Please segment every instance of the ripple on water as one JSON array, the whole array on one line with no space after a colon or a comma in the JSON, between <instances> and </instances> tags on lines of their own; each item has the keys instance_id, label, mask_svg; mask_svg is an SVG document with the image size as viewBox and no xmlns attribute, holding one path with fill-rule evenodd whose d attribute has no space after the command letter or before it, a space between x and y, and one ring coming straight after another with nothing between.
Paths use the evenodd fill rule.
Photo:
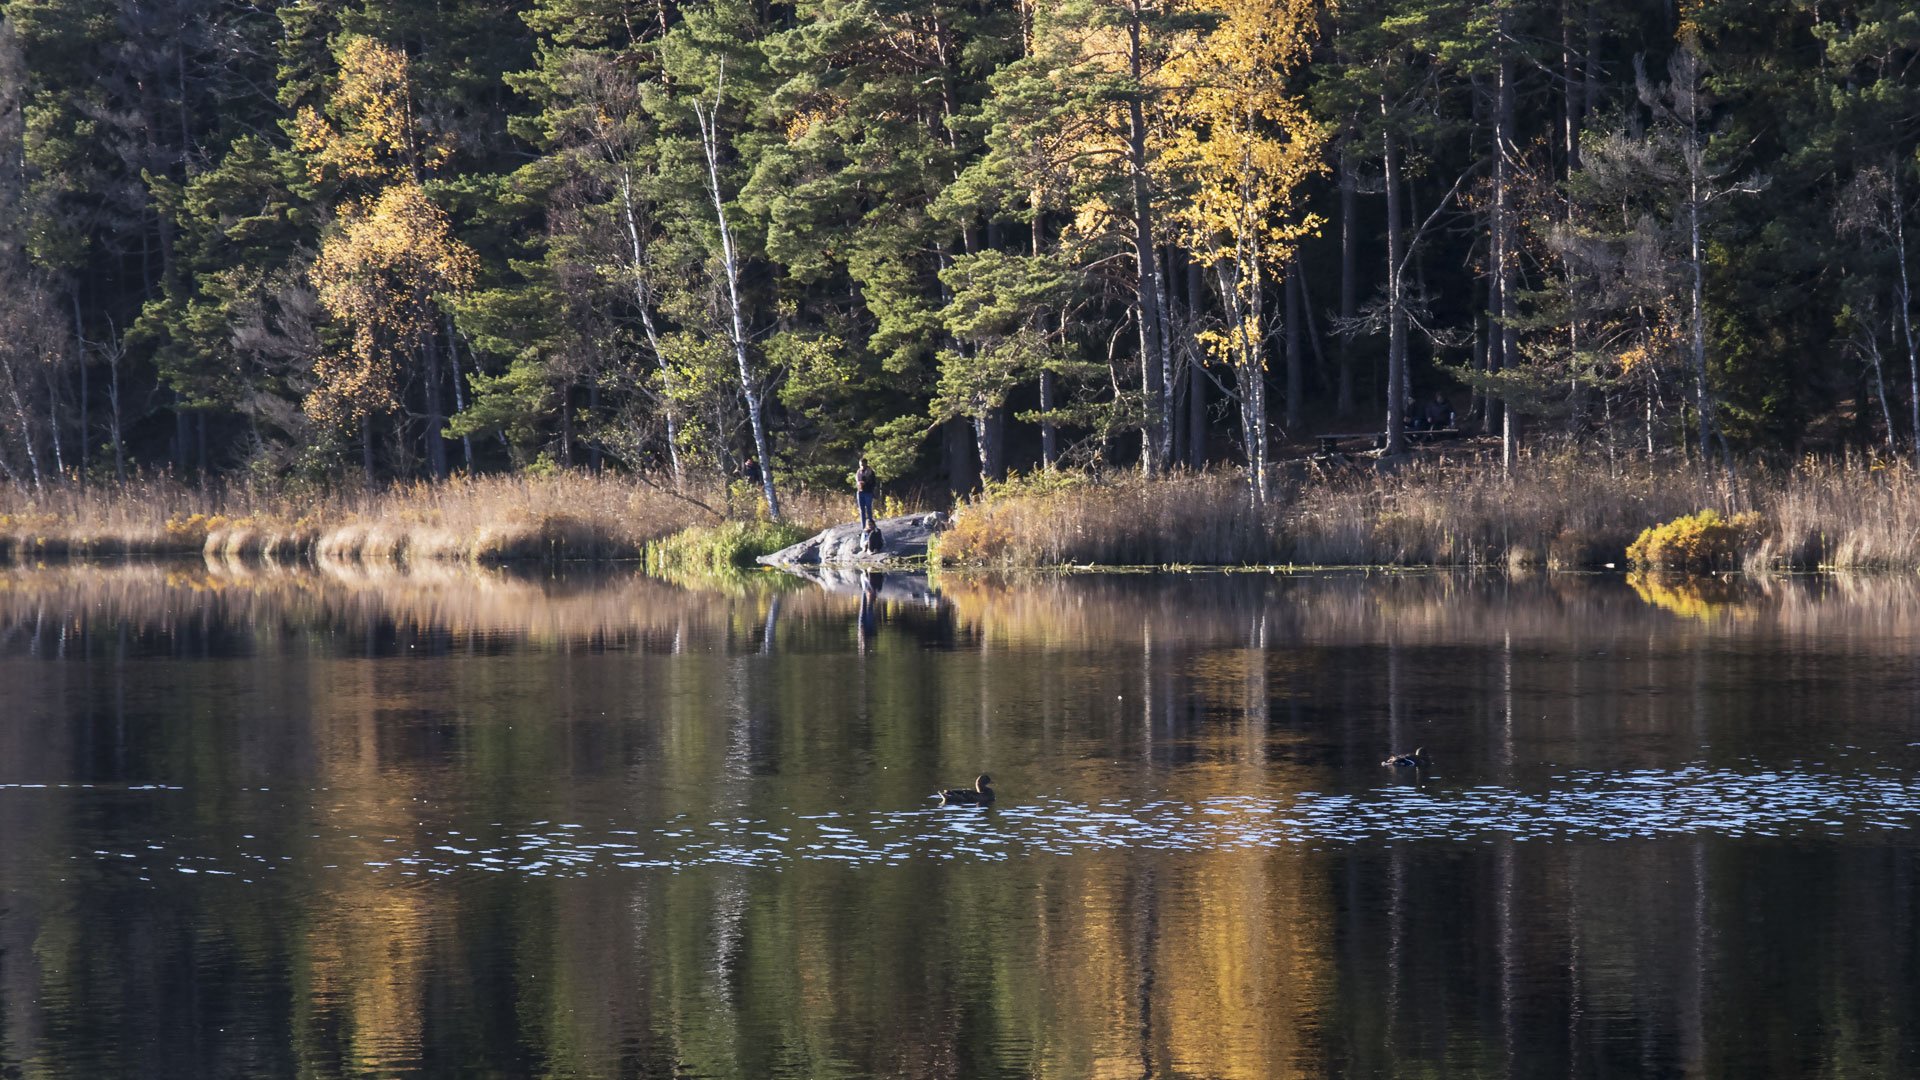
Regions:
<instances>
[{"instance_id":1,"label":"ripple on water","mask_svg":"<svg viewBox=\"0 0 1920 1080\"><path fill-rule=\"evenodd\" d=\"M853 865L897 864L916 859L992 861L1100 850L1224 851L1296 845L1412 841L1575 841L1710 835L1726 837L1835 834L1913 828L1920 820L1920 795L1912 778L1891 769L1848 774L1777 769L1751 772L1693 766L1675 770L1575 771L1554 776L1552 790L1534 792L1488 784L1455 789L1391 786L1353 795L1306 791L1283 797L1225 796L1190 803L1163 799L1091 804L1047 796L986 810L934 808L786 815L776 820L733 816L693 825L683 816L649 830L626 823L532 822L518 827L495 823L486 834L452 829L414 836L378 837L340 827L316 837L327 857L320 867L410 877L466 870L539 876L580 876L615 869L673 869L719 865L772 868L813 861ZM236 877L249 881L288 868L293 856L242 849L210 855L189 837L154 839L127 850L94 849L90 857L119 873ZM364 848L365 858L349 858L343 848Z\"/></svg>"}]
</instances>

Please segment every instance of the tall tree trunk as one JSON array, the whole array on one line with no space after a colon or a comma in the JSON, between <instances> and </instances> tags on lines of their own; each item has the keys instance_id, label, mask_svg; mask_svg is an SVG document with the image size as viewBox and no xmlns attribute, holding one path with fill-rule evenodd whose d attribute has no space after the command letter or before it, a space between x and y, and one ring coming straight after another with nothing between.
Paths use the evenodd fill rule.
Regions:
<instances>
[{"instance_id":1,"label":"tall tree trunk","mask_svg":"<svg viewBox=\"0 0 1920 1080\"><path fill-rule=\"evenodd\" d=\"M34 444L33 424L30 411L20 393L20 379L16 373L7 373L6 383L10 400L27 457L33 486L36 492L43 490L43 482L38 453Z\"/></svg>"},{"instance_id":2,"label":"tall tree trunk","mask_svg":"<svg viewBox=\"0 0 1920 1080\"><path fill-rule=\"evenodd\" d=\"M1339 196L1341 227L1341 256L1339 290L1339 301L1342 324L1336 406L1340 416L1351 416L1355 410L1354 385L1354 335L1350 328L1357 312L1357 251L1356 222L1357 186L1351 149L1343 146L1339 160Z\"/></svg>"},{"instance_id":3,"label":"tall tree trunk","mask_svg":"<svg viewBox=\"0 0 1920 1080\"><path fill-rule=\"evenodd\" d=\"M1573 0L1562 0L1561 25L1565 174L1569 178L1580 169L1579 137L1583 115L1584 72L1577 74L1573 44ZM1568 315L1567 319L1570 416L1569 434L1576 435L1583 426L1587 409L1585 384L1582 378L1580 354L1580 319L1581 311L1578 279L1571 273L1567 273ZM1566 203L1566 227L1571 231L1575 223L1574 204L1570 198Z\"/></svg>"},{"instance_id":4,"label":"tall tree trunk","mask_svg":"<svg viewBox=\"0 0 1920 1080\"><path fill-rule=\"evenodd\" d=\"M1496 21L1497 78L1492 155L1492 242L1493 262L1491 284L1493 290L1490 363L1498 370L1508 370L1517 359L1512 324L1517 314L1513 300L1514 258L1513 166L1515 153L1515 121L1514 64L1508 44L1509 30L1507 11L1503 5ZM1516 435L1515 420L1510 402L1500 401L1503 469L1510 471L1514 461Z\"/></svg>"},{"instance_id":5,"label":"tall tree trunk","mask_svg":"<svg viewBox=\"0 0 1920 1080\"><path fill-rule=\"evenodd\" d=\"M1390 124L1383 131L1383 165L1386 202L1388 253L1389 344L1385 454L1390 457L1405 453L1405 395L1407 356L1407 318L1404 305L1402 213L1398 154ZM1380 101L1383 118L1391 118L1387 99L1383 94Z\"/></svg>"},{"instance_id":6,"label":"tall tree trunk","mask_svg":"<svg viewBox=\"0 0 1920 1080\"><path fill-rule=\"evenodd\" d=\"M1216 265L1216 274L1233 344L1233 369L1247 459L1250 500L1255 506L1264 503L1268 492L1268 419L1263 342L1253 330L1258 324L1260 287L1257 261L1221 259Z\"/></svg>"},{"instance_id":7,"label":"tall tree trunk","mask_svg":"<svg viewBox=\"0 0 1920 1080\"><path fill-rule=\"evenodd\" d=\"M1286 269L1287 276L1283 288L1285 295L1285 400L1283 422L1290 437L1300 423L1302 414L1303 374L1302 334L1303 308L1300 297L1299 264L1296 256L1288 261Z\"/></svg>"},{"instance_id":8,"label":"tall tree trunk","mask_svg":"<svg viewBox=\"0 0 1920 1080\"><path fill-rule=\"evenodd\" d=\"M1892 417L1883 372L1883 357L1877 341L1877 331L1863 322L1861 327L1865 337L1865 347L1872 370L1876 394L1886 427L1887 447L1890 455L1897 453L1896 438L1896 426Z\"/></svg>"},{"instance_id":9,"label":"tall tree trunk","mask_svg":"<svg viewBox=\"0 0 1920 1080\"><path fill-rule=\"evenodd\" d=\"M466 408L463 385L464 379L458 355L458 341L452 315L447 315L446 320L447 341L456 413L463 413ZM474 468L473 450L470 435L461 435L461 441L466 472L471 475Z\"/></svg>"},{"instance_id":10,"label":"tall tree trunk","mask_svg":"<svg viewBox=\"0 0 1920 1080\"><path fill-rule=\"evenodd\" d=\"M1043 468L1053 469L1058 457L1056 425L1050 420L1043 420L1041 424L1041 451ZM1045 414L1057 406L1056 396L1055 375L1051 370L1043 370L1040 375L1039 384L1040 410Z\"/></svg>"},{"instance_id":11,"label":"tall tree trunk","mask_svg":"<svg viewBox=\"0 0 1920 1080\"><path fill-rule=\"evenodd\" d=\"M1563 108L1563 127L1562 138L1566 170L1569 174L1579 169L1579 134L1583 119L1584 97L1583 74L1576 66L1577 53L1573 45L1574 18L1573 11L1575 0L1562 0L1561 13L1561 33Z\"/></svg>"},{"instance_id":12,"label":"tall tree trunk","mask_svg":"<svg viewBox=\"0 0 1920 1080\"><path fill-rule=\"evenodd\" d=\"M1163 468L1171 467L1174 457L1173 430L1174 387L1174 371L1172 314L1168 278L1172 271L1172 251L1168 249L1157 253L1155 280L1158 338L1160 403L1161 407L1158 422L1159 446L1157 450Z\"/></svg>"},{"instance_id":13,"label":"tall tree trunk","mask_svg":"<svg viewBox=\"0 0 1920 1080\"><path fill-rule=\"evenodd\" d=\"M119 377L119 364L124 351L122 344L117 341L109 341L112 351L108 353L110 378L108 391L110 411L110 437L113 445L116 483L123 486L126 482L125 455L122 428L122 415Z\"/></svg>"},{"instance_id":14,"label":"tall tree trunk","mask_svg":"<svg viewBox=\"0 0 1920 1080\"><path fill-rule=\"evenodd\" d=\"M71 294L74 319L74 345L79 395L79 450L77 457L81 483L85 485L91 450L91 425L89 371L87 344L84 334L78 288L77 283Z\"/></svg>"},{"instance_id":15,"label":"tall tree trunk","mask_svg":"<svg viewBox=\"0 0 1920 1080\"><path fill-rule=\"evenodd\" d=\"M995 408L976 415L972 419L981 477L986 481L997 481L1003 477L1002 451L1004 426L1004 408Z\"/></svg>"},{"instance_id":16,"label":"tall tree trunk","mask_svg":"<svg viewBox=\"0 0 1920 1080\"><path fill-rule=\"evenodd\" d=\"M448 465L444 435L446 421L442 397L439 350L437 334L430 332L423 336L423 349L425 364L424 394L426 407L425 447L430 475L436 481L445 480L448 474Z\"/></svg>"},{"instance_id":17,"label":"tall tree trunk","mask_svg":"<svg viewBox=\"0 0 1920 1080\"><path fill-rule=\"evenodd\" d=\"M1160 299L1164 294L1153 240L1151 200L1148 180L1147 131L1141 87L1144 74L1142 27L1144 13L1141 0L1131 0L1128 30L1130 71L1136 88L1128 95L1128 147L1134 229L1141 362L1146 419L1143 432L1143 466L1148 476L1157 475L1164 470L1166 453L1164 364L1159 345L1165 340Z\"/></svg>"},{"instance_id":18,"label":"tall tree trunk","mask_svg":"<svg viewBox=\"0 0 1920 1080\"><path fill-rule=\"evenodd\" d=\"M43 378L46 388L50 443L53 457L55 477L62 477L66 473L61 439L58 383L54 368L50 365L43 369Z\"/></svg>"},{"instance_id":19,"label":"tall tree trunk","mask_svg":"<svg viewBox=\"0 0 1920 1080\"><path fill-rule=\"evenodd\" d=\"M180 394L176 390L173 394L173 408L175 423L175 429L172 447L173 451L173 462L176 473L183 479L190 465L190 441L189 418Z\"/></svg>"},{"instance_id":20,"label":"tall tree trunk","mask_svg":"<svg viewBox=\"0 0 1920 1080\"><path fill-rule=\"evenodd\" d=\"M645 259L632 189L631 171L623 168L620 181L624 222L628 236L632 263L634 300L640 315L645 336L663 378L668 373L667 362L661 350L657 331L652 315L652 298L644 273ZM663 396L658 399L667 429L666 441L671 474L676 489L684 487L684 474L678 446L679 420L677 412L671 403Z\"/></svg>"},{"instance_id":21,"label":"tall tree trunk","mask_svg":"<svg viewBox=\"0 0 1920 1080\"><path fill-rule=\"evenodd\" d=\"M1187 265L1188 340L1185 345L1193 352L1187 367L1187 406L1188 464L1195 469L1205 468L1208 459L1207 404L1206 375L1203 368L1203 358L1193 334L1198 334L1204 294L1201 267L1197 261L1189 258Z\"/></svg>"},{"instance_id":22,"label":"tall tree trunk","mask_svg":"<svg viewBox=\"0 0 1920 1080\"><path fill-rule=\"evenodd\" d=\"M1700 170L1697 153L1689 153L1689 196L1687 206L1689 237L1689 259L1691 280L1690 313L1692 348L1692 364L1696 387L1696 408L1698 423L1698 444L1702 467L1706 467L1709 458L1714 412L1708 381L1704 327L1704 259L1701 214ZM1916 417L1920 417L1920 405L1916 405Z\"/></svg>"},{"instance_id":23,"label":"tall tree trunk","mask_svg":"<svg viewBox=\"0 0 1920 1080\"><path fill-rule=\"evenodd\" d=\"M361 418L361 438L363 473L366 484L370 489L373 485L375 478L375 464L371 417L364 414Z\"/></svg>"},{"instance_id":24,"label":"tall tree trunk","mask_svg":"<svg viewBox=\"0 0 1920 1080\"><path fill-rule=\"evenodd\" d=\"M1920 349L1912 321L1912 300L1904 226L1905 208L1900 180L1903 163L1897 159L1890 164L1891 208L1899 276L1897 312L1909 360L1910 385L1912 389L1912 417L1915 434L1916 467L1920 467Z\"/></svg>"},{"instance_id":25,"label":"tall tree trunk","mask_svg":"<svg viewBox=\"0 0 1920 1080\"><path fill-rule=\"evenodd\" d=\"M764 423L762 398L748 361L744 321L739 291L737 259L725 211L718 171L719 144L718 113L720 94L717 87L715 102L711 111L699 103L695 104L706 160L710 194L714 205L721 239L723 264L728 291L731 341L738 369L742 395L746 404L761 475L763 494L769 517L776 521L782 520L774 482L774 465Z\"/></svg>"},{"instance_id":26,"label":"tall tree trunk","mask_svg":"<svg viewBox=\"0 0 1920 1080\"><path fill-rule=\"evenodd\" d=\"M943 455L950 493L956 496L966 495L977 487L977 441L970 421L955 417L941 425Z\"/></svg>"}]
</instances>

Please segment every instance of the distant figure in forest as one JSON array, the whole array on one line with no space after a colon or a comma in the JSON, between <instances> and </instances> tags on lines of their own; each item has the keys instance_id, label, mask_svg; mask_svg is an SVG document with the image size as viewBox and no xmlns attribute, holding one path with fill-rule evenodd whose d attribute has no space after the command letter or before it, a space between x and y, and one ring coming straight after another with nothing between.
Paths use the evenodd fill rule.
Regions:
<instances>
[{"instance_id":1,"label":"distant figure in forest","mask_svg":"<svg viewBox=\"0 0 1920 1080\"><path fill-rule=\"evenodd\" d=\"M762 481L762 472L755 456L749 455L741 465L739 471L741 477L755 487L760 486Z\"/></svg>"},{"instance_id":2,"label":"distant figure in forest","mask_svg":"<svg viewBox=\"0 0 1920 1080\"><path fill-rule=\"evenodd\" d=\"M877 523L874 514L874 497L878 484L876 475L862 456L859 460L853 478L859 515L859 522L863 530L874 528Z\"/></svg>"},{"instance_id":3,"label":"distant figure in forest","mask_svg":"<svg viewBox=\"0 0 1920 1080\"><path fill-rule=\"evenodd\" d=\"M1415 418L1415 430L1432 431L1451 429L1455 424L1455 413L1443 391L1436 389L1429 400L1421 406Z\"/></svg>"}]
</instances>

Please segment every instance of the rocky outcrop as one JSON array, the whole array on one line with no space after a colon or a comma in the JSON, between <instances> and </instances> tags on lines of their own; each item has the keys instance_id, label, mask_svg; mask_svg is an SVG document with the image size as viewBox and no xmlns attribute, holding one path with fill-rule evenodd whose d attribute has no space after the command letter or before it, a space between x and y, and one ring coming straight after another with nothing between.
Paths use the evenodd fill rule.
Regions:
<instances>
[{"instance_id":1,"label":"rocky outcrop","mask_svg":"<svg viewBox=\"0 0 1920 1080\"><path fill-rule=\"evenodd\" d=\"M883 519L878 522L884 541L882 551L866 552L861 529L857 523L835 525L800 543L759 558L759 563L775 566L831 565L870 566L925 556L931 538L948 527L949 519L945 513L935 511Z\"/></svg>"}]
</instances>

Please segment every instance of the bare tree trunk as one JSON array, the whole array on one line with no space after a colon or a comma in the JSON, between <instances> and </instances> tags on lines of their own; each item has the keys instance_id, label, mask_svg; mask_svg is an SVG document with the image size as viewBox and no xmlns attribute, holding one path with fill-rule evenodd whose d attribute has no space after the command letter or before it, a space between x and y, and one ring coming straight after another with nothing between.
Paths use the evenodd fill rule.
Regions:
<instances>
[{"instance_id":1,"label":"bare tree trunk","mask_svg":"<svg viewBox=\"0 0 1920 1080\"><path fill-rule=\"evenodd\" d=\"M445 480L449 471L444 436L446 421L443 405L437 335L430 332L422 336L425 365L425 377L424 381L426 412L425 448L431 477L437 481Z\"/></svg>"},{"instance_id":2,"label":"bare tree trunk","mask_svg":"<svg viewBox=\"0 0 1920 1080\"><path fill-rule=\"evenodd\" d=\"M1700 169L1696 163L1697 153L1689 152L1689 197L1687 206L1689 234L1689 259L1691 275L1691 304L1692 366L1696 384L1696 407L1698 422L1698 444L1703 468L1709 459L1713 410L1707 372L1704 327L1704 266L1701 219ZM1915 417L1920 420L1920 400L1916 400Z\"/></svg>"},{"instance_id":3,"label":"bare tree trunk","mask_svg":"<svg viewBox=\"0 0 1920 1080\"><path fill-rule=\"evenodd\" d=\"M85 484L91 449L90 443L91 437L90 396L87 343L84 335L78 289L77 285L70 295L73 304L74 324L74 353L79 385L79 452L77 456L81 482Z\"/></svg>"},{"instance_id":4,"label":"bare tree trunk","mask_svg":"<svg viewBox=\"0 0 1920 1080\"><path fill-rule=\"evenodd\" d=\"M1339 192L1341 227L1341 256L1339 304L1342 326L1350 328L1357 311L1357 258L1356 219L1357 185L1353 169L1351 151L1343 147L1340 157L1339 174ZM1355 412L1353 334L1348 330L1342 332L1339 353L1337 411L1343 416L1351 416Z\"/></svg>"},{"instance_id":5,"label":"bare tree trunk","mask_svg":"<svg viewBox=\"0 0 1920 1080\"><path fill-rule=\"evenodd\" d=\"M1514 270L1513 189L1514 128L1515 124L1514 64L1507 44L1509 28L1504 6L1496 21L1497 79L1492 155L1492 236L1493 262L1491 282L1493 290L1490 362L1500 371L1511 367L1516 358L1512 325L1517 313L1512 299ZM1515 419L1509 403L1501 400L1502 468L1510 472L1513 466L1516 440Z\"/></svg>"},{"instance_id":6,"label":"bare tree trunk","mask_svg":"<svg viewBox=\"0 0 1920 1080\"><path fill-rule=\"evenodd\" d=\"M36 492L44 489L38 454L34 444L33 425L30 412L20 393L18 373L14 371L6 380L9 395L28 460L33 486Z\"/></svg>"},{"instance_id":7,"label":"bare tree trunk","mask_svg":"<svg viewBox=\"0 0 1920 1080\"><path fill-rule=\"evenodd\" d=\"M1303 392L1303 372L1302 337L1303 306L1300 299L1299 266L1297 256L1287 262L1287 277L1283 287L1285 294L1285 321L1284 332L1286 401L1284 405L1283 422L1290 436L1299 425L1301 420L1301 399Z\"/></svg>"},{"instance_id":8,"label":"bare tree trunk","mask_svg":"<svg viewBox=\"0 0 1920 1080\"><path fill-rule=\"evenodd\" d=\"M108 355L110 380L109 384L110 432L114 455L116 482L124 487L126 481L125 455L122 428L122 415L119 373L119 367L124 351L121 341L110 339L109 343L112 350Z\"/></svg>"},{"instance_id":9,"label":"bare tree trunk","mask_svg":"<svg viewBox=\"0 0 1920 1080\"><path fill-rule=\"evenodd\" d=\"M1914 430L1916 466L1920 468L1920 347L1917 343L1911 315L1912 299L1905 242L1904 222L1905 210L1900 182L1902 163L1896 159L1890 168L1891 191L1891 209L1894 229L1895 253L1899 269L1898 316L1908 354Z\"/></svg>"},{"instance_id":10,"label":"bare tree trunk","mask_svg":"<svg viewBox=\"0 0 1920 1080\"><path fill-rule=\"evenodd\" d=\"M61 440L58 385L54 367L48 364L43 370L43 380L46 384L50 443L54 461L54 477L61 477L65 475L64 461Z\"/></svg>"},{"instance_id":11,"label":"bare tree trunk","mask_svg":"<svg viewBox=\"0 0 1920 1080\"><path fill-rule=\"evenodd\" d=\"M1877 339L1877 333L1869 326L1863 324L1865 347L1872 368L1876 393L1887 429L1886 434L1889 454L1896 453L1895 423L1892 418L1882 368L1882 356Z\"/></svg>"},{"instance_id":12,"label":"bare tree trunk","mask_svg":"<svg viewBox=\"0 0 1920 1080\"><path fill-rule=\"evenodd\" d=\"M451 366L452 381L456 412L463 413L466 408L463 386L464 378L458 355L458 341L452 315L447 315L446 322L449 361ZM470 436L462 434L461 438L466 472L471 475L474 467L473 450Z\"/></svg>"},{"instance_id":13,"label":"bare tree trunk","mask_svg":"<svg viewBox=\"0 0 1920 1080\"><path fill-rule=\"evenodd\" d=\"M1200 313L1203 309L1204 291L1201 268L1198 262L1190 257L1187 264L1187 287L1188 321L1186 347L1192 352L1187 368L1187 410L1188 464L1197 470L1206 466L1208 445L1206 391L1207 378L1203 368L1203 360L1196 338L1200 324Z\"/></svg>"},{"instance_id":14,"label":"bare tree trunk","mask_svg":"<svg viewBox=\"0 0 1920 1080\"><path fill-rule=\"evenodd\" d=\"M1268 492L1268 418L1263 357L1263 342L1252 330L1259 321L1259 298L1258 261L1221 259L1216 265L1216 275L1233 344L1233 367L1243 435L1248 461L1250 500L1254 505L1263 504Z\"/></svg>"},{"instance_id":15,"label":"bare tree trunk","mask_svg":"<svg viewBox=\"0 0 1920 1080\"><path fill-rule=\"evenodd\" d=\"M1168 339L1162 323L1161 299L1164 295L1153 238L1146 146L1148 135L1141 93L1137 90L1128 95L1128 146L1133 209L1141 358L1146 419L1143 434L1143 468L1150 477L1165 471L1167 445L1164 367L1159 344ZM1130 71L1136 88L1143 84L1142 22L1144 13L1141 0L1131 0L1128 30Z\"/></svg>"},{"instance_id":16,"label":"bare tree trunk","mask_svg":"<svg viewBox=\"0 0 1920 1080\"><path fill-rule=\"evenodd\" d=\"M723 265L728 288L731 340L760 468L763 493L769 517L778 522L781 517L774 481L774 465L764 425L762 399L748 362L744 322L739 292L737 260L725 211L718 172L719 134L717 124L721 90L717 85L715 102L711 111L698 102L694 107L701 131L707 167L710 194L714 205L722 244ZM725 76L722 68L721 85Z\"/></svg>"},{"instance_id":17,"label":"bare tree trunk","mask_svg":"<svg viewBox=\"0 0 1920 1080\"><path fill-rule=\"evenodd\" d=\"M1402 389L1406 380L1407 352L1407 324L1402 277L1403 249L1401 196L1398 156L1392 132L1389 126L1383 132L1383 166L1387 205L1389 337L1385 455L1393 456L1405 453L1405 401ZM1389 116L1388 101L1383 94L1380 101L1383 118Z\"/></svg>"},{"instance_id":18,"label":"bare tree trunk","mask_svg":"<svg viewBox=\"0 0 1920 1080\"><path fill-rule=\"evenodd\" d=\"M1171 467L1174 459L1173 443L1174 387L1172 340L1172 317L1167 279L1172 267L1171 251L1164 253L1164 262L1157 251L1155 281L1158 336L1160 404L1157 433L1160 441L1157 451L1163 469Z\"/></svg>"},{"instance_id":19,"label":"bare tree trunk","mask_svg":"<svg viewBox=\"0 0 1920 1080\"><path fill-rule=\"evenodd\" d=\"M1562 0L1561 27L1565 170L1568 177L1580 169L1579 137L1583 116L1584 73L1576 74L1576 55L1573 45L1573 0ZM1578 280L1570 272L1567 277L1568 301L1567 329L1570 411L1569 434L1576 434L1584 424L1587 409L1585 385L1581 377L1580 344L1580 309ZM1566 209L1566 223L1570 231L1574 224L1573 204L1569 199Z\"/></svg>"},{"instance_id":20,"label":"bare tree trunk","mask_svg":"<svg viewBox=\"0 0 1920 1080\"><path fill-rule=\"evenodd\" d=\"M632 191L631 171L623 168L620 180L624 221L628 235L632 261L634 298L649 347L663 376L667 374L667 362L660 348L659 339L651 311L652 304L649 287L644 277L644 250L640 235ZM663 397L660 402L667 429L667 445L670 469L676 489L684 487L684 474L678 446L679 418L672 404Z\"/></svg>"},{"instance_id":21,"label":"bare tree trunk","mask_svg":"<svg viewBox=\"0 0 1920 1080\"><path fill-rule=\"evenodd\" d=\"M1056 426L1049 420L1043 420L1041 424L1041 451L1043 468L1052 469L1056 463L1058 455ZM1051 370L1043 370L1040 375L1039 384L1040 408L1043 413L1049 412L1056 407L1056 398L1055 375Z\"/></svg>"}]
</instances>

